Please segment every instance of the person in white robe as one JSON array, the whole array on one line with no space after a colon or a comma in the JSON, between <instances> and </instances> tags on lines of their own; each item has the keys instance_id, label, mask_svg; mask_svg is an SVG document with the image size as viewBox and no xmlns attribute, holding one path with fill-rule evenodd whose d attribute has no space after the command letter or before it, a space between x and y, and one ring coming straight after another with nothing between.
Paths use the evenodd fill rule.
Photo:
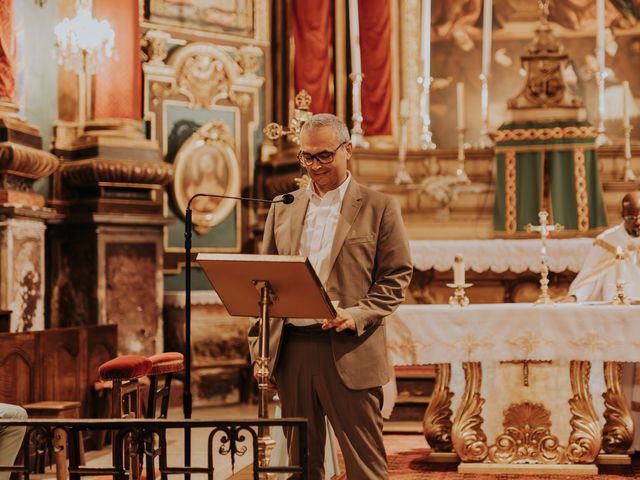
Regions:
<instances>
[{"instance_id":1,"label":"person in white robe","mask_svg":"<svg viewBox=\"0 0 640 480\"><path fill-rule=\"evenodd\" d=\"M640 192L635 191L624 196L621 207L622 222L597 236L591 250L587 256L579 273L571 284L566 301L588 302L593 301L612 301L616 295L616 275L615 260L617 247L621 248L625 257L621 274L626 296L633 301L640 301ZM630 403L635 425L635 436L632 448L640 452L640 368L633 364L624 364L622 377L623 391Z\"/></svg>"}]
</instances>

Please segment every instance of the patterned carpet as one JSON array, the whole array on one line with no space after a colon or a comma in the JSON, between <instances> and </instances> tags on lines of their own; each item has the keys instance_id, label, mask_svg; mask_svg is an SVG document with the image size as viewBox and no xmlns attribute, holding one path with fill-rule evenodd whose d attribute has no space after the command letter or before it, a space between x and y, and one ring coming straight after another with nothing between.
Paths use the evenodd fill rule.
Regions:
<instances>
[{"instance_id":1,"label":"patterned carpet","mask_svg":"<svg viewBox=\"0 0 640 480\"><path fill-rule=\"evenodd\" d=\"M636 455L633 459L632 465L620 466L603 465L599 467L600 474L596 476L572 475L522 475L506 474L502 475L490 474L457 474L457 465L453 464L431 463L425 461L430 452L422 435L384 435L389 465L390 478L396 480L507 480L524 479L545 480L597 480L640 479L640 457ZM344 473L335 480L347 480L346 474ZM341 469L345 469L340 455Z\"/></svg>"}]
</instances>

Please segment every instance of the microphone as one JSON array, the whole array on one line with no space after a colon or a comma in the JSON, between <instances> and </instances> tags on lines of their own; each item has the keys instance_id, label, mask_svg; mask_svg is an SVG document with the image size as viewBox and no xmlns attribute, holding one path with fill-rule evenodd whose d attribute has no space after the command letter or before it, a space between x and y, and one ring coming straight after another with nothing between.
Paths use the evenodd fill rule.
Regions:
<instances>
[{"instance_id":1,"label":"microphone","mask_svg":"<svg viewBox=\"0 0 640 480\"><path fill-rule=\"evenodd\" d=\"M247 197L241 197L222 195L218 194L196 193L189 200L187 206L187 210L190 210L191 204L194 199L199 197L203 197L220 198L237 200L244 201L266 203L279 203L290 204L294 202L294 196L289 193L282 195L281 199L275 200L263 199Z\"/></svg>"},{"instance_id":2,"label":"microphone","mask_svg":"<svg viewBox=\"0 0 640 480\"><path fill-rule=\"evenodd\" d=\"M284 194L281 198L274 200L203 193L197 193L190 197L186 207L185 218L185 328L185 382L183 396L183 410L185 419L190 419L192 412L191 375L191 281L191 267L192 213L191 205L194 200L199 197L207 197L229 199L242 201L266 203L270 204L277 203L290 204L294 202L294 197L291 193ZM185 449L185 459L190 466L191 450L191 435L190 428L185 428L184 451Z\"/></svg>"}]
</instances>

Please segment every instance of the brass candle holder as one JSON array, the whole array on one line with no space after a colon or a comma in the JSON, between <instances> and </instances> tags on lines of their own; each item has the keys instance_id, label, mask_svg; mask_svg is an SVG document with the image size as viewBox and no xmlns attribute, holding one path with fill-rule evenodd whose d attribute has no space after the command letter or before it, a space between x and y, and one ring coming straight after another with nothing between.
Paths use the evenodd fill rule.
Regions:
<instances>
[{"instance_id":1,"label":"brass candle holder","mask_svg":"<svg viewBox=\"0 0 640 480\"><path fill-rule=\"evenodd\" d=\"M536 299L535 304L553 304L554 302L551 298L548 292L548 286L549 282L548 277L549 269L545 262L543 261L541 269L540 288L541 292L538 298Z\"/></svg>"},{"instance_id":2,"label":"brass candle holder","mask_svg":"<svg viewBox=\"0 0 640 480\"><path fill-rule=\"evenodd\" d=\"M629 298L625 294L624 288L625 282L623 281L616 281L616 293L614 298L611 302L615 305L630 305L631 303Z\"/></svg>"},{"instance_id":3,"label":"brass candle holder","mask_svg":"<svg viewBox=\"0 0 640 480\"><path fill-rule=\"evenodd\" d=\"M462 307L469 305L469 298L466 296L465 289L470 287L474 284L470 283L463 283L459 284L451 283L447 283L447 287L455 289L453 295L449 297L449 305L453 306Z\"/></svg>"}]
</instances>

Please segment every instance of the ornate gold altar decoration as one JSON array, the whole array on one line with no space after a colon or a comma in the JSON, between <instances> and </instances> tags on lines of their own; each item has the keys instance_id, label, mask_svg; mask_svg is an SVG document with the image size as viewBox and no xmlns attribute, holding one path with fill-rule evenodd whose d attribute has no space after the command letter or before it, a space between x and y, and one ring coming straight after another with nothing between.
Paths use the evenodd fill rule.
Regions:
<instances>
[{"instance_id":1,"label":"ornate gold altar decoration","mask_svg":"<svg viewBox=\"0 0 640 480\"><path fill-rule=\"evenodd\" d=\"M437 452L451 452L453 447L451 435L452 425L451 417L453 413L451 409L451 400L454 394L449 388L451 376L451 365L446 363L436 365L436 381L430 402L423 418L423 431L429 446Z\"/></svg>"},{"instance_id":2,"label":"ornate gold altar decoration","mask_svg":"<svg viewBox=\"0 0 640 480\"><path fill-rule=\"evenodd\" d=\"M168 79L151 83L152 101L156 105L161 101L174 95L182 95L186 97L190 108L212 108L219 100L227 99L242 109L246 108L252 100L245 87L256 87L256 80L259 86L261 80L255 77L255 63L259 61L252 57L260 55L259 49L239 49L231 47L223 51L219 46L202 42L194 42L178 50L168 61L168 65L164 64L168 43L171 38L167 33L150 31L143 38L144 53L148 60L145 65L145 72Z\"/></svg>"},{"instance_id":3,"label":"ornate gold altar decoration","mask_svg":"<svg viewBox=\"0 0 640 480\"><path fill-rule=\"evenodd\" d=\"M631 446L634 436L634 422L626 400L621 388L622 364L618 362L604 362L604 374L606 390L603 394L605 409L604 413L605 421L602 434L603 450L609 454L625 454Z\"/></svg>"},{"instance_id":4,"label":"ornate gold altar decoration","mask_svg":"<svg viewBox=\"0 0 640 480\"><path fill-rule=\"evenodd\" d=\"M267 138L273 141L285 135L297 144L299 144L299 137L302 126L313 114L309 109L312 99L308 92L303 89L296 94L295 99L295 108L292 115L288 129L285 130L282 126L277 123L269 123L264 127L263 132Z\"/></svg>"},{"instance_id":5,"label":"ornate gold altar decoration","mask_svg":"<svg viewBox=\"0 0 640 480\"><path fill-rule=\"evenodd\" d=\"M540 23L536 29L534 38L527 48L527 52L521 57L522 64L527 73L526 85L517 96L508 100L507 105L509 109L536 109L553 107L575 109L582 107L582 101L572 93L566 84L563 73L569 59L562 45L552 34L548 21L548 8L549 0L543 0L538 2L541 8L541 16Z\"/></svg>"},{"instance_id":6,"label":"ornate gold altar decoration","mask_svg":"<svg viewBox=\"0 0 640 480\"><path fill-rule=\"evenodd\" d=\"M505 431L496 438L496 444L490 447L488 457L491 462L496 463L526 464L531 463L539 464L551 463L556 464L565 462L565 448L561 446L557 437L551 434L550 429L552 425L550 413L543 405L526 401L521 403L511 405L504 413L503 425Z\"/></svg>"},{"instance_id":7,"label":"ornate gold altar decoration","mask_svg":"<svg viewBox=\"0 0 640 480\"><path fill-rule=\"evenodd\" d=\"M228 126L223 121L215 120L202 126L185 141L177 152L174 162L175 178L172 191L178 211L183 215L189 200L195 193L203 193L233 196L239 196L241 185L240 171L235 151L235 143ZM192 206L193 214L192 219L195 231L201 235L224 220L238 204L235 200L204 197L193 201Z\"/></svg>"},{"instance_id":8,"label":"ornate gold altar decoration","mask_svg":"<svg viewBox=\"0 0 640 480\"><path fill-rule=\"evenodd\" d=\"M584 149L582 148L576 148L574 151L574 171L576 195L576 203L578 230L581 231L587 231L589 227L589 210L587 188L586 173Z\"/></svg>"},{"instance_id":9,"label":"ornate gold altar decoration","mask_svg":"<svg viewBox=\"0 0 640 480\"><path fill-rule=\"evenodd\" d=\"M570 411L572 415L570 422L572 429L566 451L567 459L573 463L592 463L596 459L601 447L601 431L598 419L593 406L591 395L589 391L590 361L570 361L570 371L571 387L574 395L569 401Z\"/></svg>"},{"instance_id":10,"label":"ornate gold altar decoration","mask_svg":"<svg viewBox=\"0 0 640 480\"><path fill-rule=\"evenodd\" d=\"M61 175L65 182L71 186L80 187L107 184L124 184L132 186L139 185L155 185L162 186L167 184L172 180L174 171L172 165L162 162L119 159L115 160L100 158L95 158L88 160L82 160L63 163L60 169Z\"/></svg>"},{"instance_id":11,"label":"ornate gold altar decoration","mask_svg":"<svg viewBox=\"0 0 640 480\"><path fill-rule=\"evenodd\" d=\"M463 366L465 381L465 388L462 398L452 425L451 435L454 448L463 462L481 462L488 456L487 438L482 429L482 407L485 401L480 394L480 389L482 381L482 372L480 362L464 362Z\"/></svg>"},{"instance_id":12,"label":"ornate gold altar decoration","mask_svg":"<svg viewBox=\"0 0 640 480\"><path fill-rule=\"evenodd\" d=\"M506 231L511 234L515 233L517 228L517 211L516 206L517 202L516 185L516 178L517 174L516 165L516 155L515 150L511 149L505 153L505 205L506 209L505 216L505 223Z\"/></svg>"}]
</instances>

